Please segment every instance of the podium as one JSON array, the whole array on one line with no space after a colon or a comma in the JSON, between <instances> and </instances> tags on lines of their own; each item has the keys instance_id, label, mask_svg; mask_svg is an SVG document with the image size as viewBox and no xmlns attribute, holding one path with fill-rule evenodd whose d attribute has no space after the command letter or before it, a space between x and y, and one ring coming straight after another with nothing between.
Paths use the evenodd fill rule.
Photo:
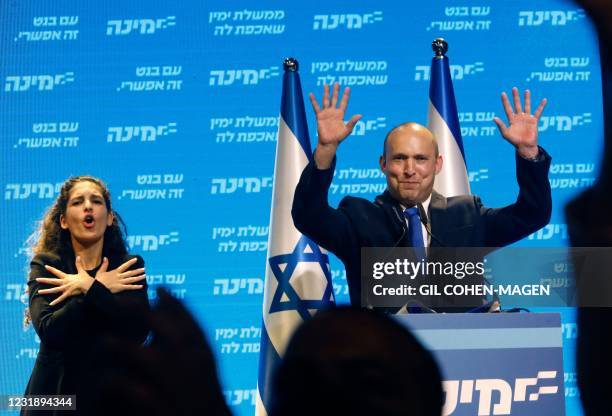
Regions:
<instances>
[{"instance_id":1,"label":"podium","mask_svg":"<svg viewBox=\"0 0 612 416\"><path fill-rule=\"evenodd\" d=\"M484 313L480 314L427 314L395 315L396 319L411 330L427 349L433 353L441 369L445 394L445 403L443 415L462 416L514 415L527 416L565 416L564 380L561 327L560 315L553 313Z\"/></svg>"}]
</instances>

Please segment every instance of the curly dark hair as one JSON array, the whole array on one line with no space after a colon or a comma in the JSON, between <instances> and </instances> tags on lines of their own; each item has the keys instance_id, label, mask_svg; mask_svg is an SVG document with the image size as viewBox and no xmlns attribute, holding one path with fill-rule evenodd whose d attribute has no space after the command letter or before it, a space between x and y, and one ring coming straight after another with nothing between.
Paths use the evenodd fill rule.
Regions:
<instances>
[{"instance_id":1,"label":"curly dark hair","mask_svg":"<svg viewBox=\"0 0 612 416\"><path fill-rule=\"evenodd\" d=\"M62 229L60 222L61 216L65 214L71 190L79 182L88 181L96 185L102 193L108 213L113 213L113 223L105 229L102 253L102 257L112 258L124 256L128 252L125 239L127 232L126 226L119 214L112 209L110 192L102 180L92 176L83 175L71 177L64 182L54 203L45 214L38 229L32 234L28 240L31 256L41 253L52 253L62 257L73 256L74 254L69 230ZM25 325L29 325L29 309L26 309Z\"/></svg>"},{"instance_id":2,"label":"curly dark hair","mask_svg":"<svg viewBox=\"0 0 612 416\"><path fill-rule=\"evenodd\" d=\"M103 256L109 257L120 255L125 255L127 251L125 240L126 228L125 224L117 212L113 211L111 203L110 192L102 180L91 176L75 176L66 180L62 186L58 196L55 202L44 216L38 232L36 233L38 237L32 248L32 252L34 255L45 252L57 254L61 257L73 253L73 249L69 231L61 228L60 223L61 216L65 214L67 205L72 188L79 182L88 181L94 183L100 190L104 198L106 207L108 212L113 214L114 217L112 225L106 228L104 235Z\"/></svg>"}]
</instances>

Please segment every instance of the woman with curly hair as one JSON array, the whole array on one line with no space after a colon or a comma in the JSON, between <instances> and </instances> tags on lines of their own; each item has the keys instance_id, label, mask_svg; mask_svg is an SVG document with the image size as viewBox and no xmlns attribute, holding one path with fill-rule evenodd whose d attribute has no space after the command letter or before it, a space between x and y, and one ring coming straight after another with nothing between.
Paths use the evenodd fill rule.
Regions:
<instances>
[{"instance_id":1,"label":"woman with curly hair","mask_svg":"<svg viewBox=\"0 0 612 416\"><path fill-rule=\"evenodd\" d=\"M144 263L141 257L128 254L124 238L125 227L120 217L111 207L110 193L102 181L89 175L69 178L63 185L55 202L43 218L38 239L33 249L28 282L29 308L28 314L40 339L40 349L25 394L30 395L73 395L86 400L89 392L96 385L96 375L91 371L101 349L97 349L105 340L115 337L141 344L149 333L145 317L149 309ZM30 409L22 408L22 414L30 414Z\"/></svg>"}]
</instances>

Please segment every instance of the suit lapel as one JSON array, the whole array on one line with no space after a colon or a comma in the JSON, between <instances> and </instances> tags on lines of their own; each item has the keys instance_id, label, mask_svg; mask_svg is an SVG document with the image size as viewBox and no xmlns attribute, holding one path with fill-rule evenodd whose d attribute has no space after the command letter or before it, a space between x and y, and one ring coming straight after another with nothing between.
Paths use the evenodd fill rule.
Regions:
<instances>
[{"instance_id":1,"label":"suit lapel","mask_svg":"<svg viewBox=\"0 0 612 416\"><path fill-rule=\"evenodd\" d=\"M402 211L400 205L390 194L387 189L384 193L376 197L375 204L381 207L385 213L386 216L393 226L394 240L398 240L403 234L404 236L403 240L405 240L407 236L405 220L402 214ZM395 244L398 245L405 245L404 241L400 241Z\"/></svg>"}]
</instances>

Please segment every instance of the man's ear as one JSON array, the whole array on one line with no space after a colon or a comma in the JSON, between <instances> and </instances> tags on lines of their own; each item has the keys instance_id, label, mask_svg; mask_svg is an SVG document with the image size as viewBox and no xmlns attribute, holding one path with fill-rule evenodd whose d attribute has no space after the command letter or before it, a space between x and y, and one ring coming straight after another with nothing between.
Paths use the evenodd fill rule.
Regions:
<instances>
[{"instance_id":1,"label":"man's ear","mask_svg":"<svg viewBox=\"0 0 612 416\"><path fill-rule=\"evenodd\" d=\"M68 229L68 225L65 219L65 217L62 213L62 215L60 215L60 227L65 230Z\"/></svg>"},{"instance_id":2,"label":"man's ear","mask_svg":"<svg viewBox=\"0 0 612 416\"><path fill-rule=\"evenodd\" d=\"M441 171L443 164L443 160L442 155L438 155L438 156L436 159L435 169L435 173L436 175Z\"/></svg>"},{"instance_id":3,"label":"man's ear","mask_svg":"<svg viewBox=\"0 0 612 416\"><path fill-rule=\"evenodd\" d=\"M379 159L379 161L380 169L384 172L386 172L386 160L384 156L385 155L381 155Z\"/></svg>"}]
</instances>

